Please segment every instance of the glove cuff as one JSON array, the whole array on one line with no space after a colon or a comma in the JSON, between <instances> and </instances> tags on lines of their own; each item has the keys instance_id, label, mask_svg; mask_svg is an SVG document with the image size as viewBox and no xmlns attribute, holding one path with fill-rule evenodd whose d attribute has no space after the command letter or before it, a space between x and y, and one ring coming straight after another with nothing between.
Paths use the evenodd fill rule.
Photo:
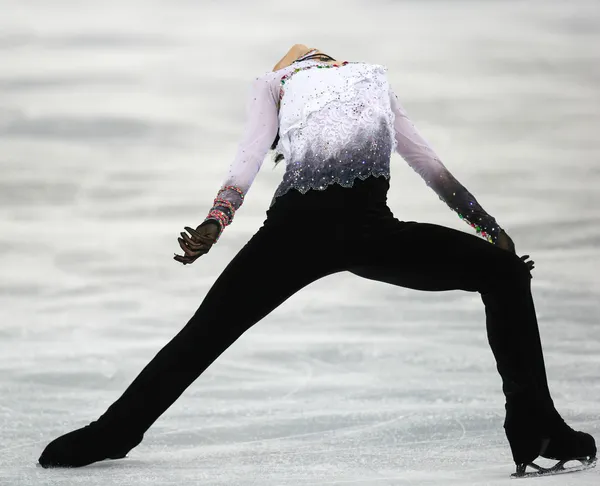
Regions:
<instances>
[{"instance_id":1,"label":"glove cuff","mask_svg":"<svg viewBox=\"0 0 600 486\"><path fill-rule=\"evenodd\" d=\"M210 223L216 223L219 228L219 232L215 239L215 243L218 241L226 225L226 216L222 212L215 210L211 210L207 216L204 221L200 226L204 226Z\"/></svg>"},{"instance_id":2,"label":"glove cuff","mask_svg":"<svg viewBox=\"0 0 600 486\"><path fill-rule=\"evenodd\" d=\"M225 227L232 223L236 210L242 205L244 198L244 192L239 188L235 186L224 186L219 191L213 202L213 205L206 218L204 224L210 221L218 223L220 230L217 241Z\"/></svg>"}]
</instances>

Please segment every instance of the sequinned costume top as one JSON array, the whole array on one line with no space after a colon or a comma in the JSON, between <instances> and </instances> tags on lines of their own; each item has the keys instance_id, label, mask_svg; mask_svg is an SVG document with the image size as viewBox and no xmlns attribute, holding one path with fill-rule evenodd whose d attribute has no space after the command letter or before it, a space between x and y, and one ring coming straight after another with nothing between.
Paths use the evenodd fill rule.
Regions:
<instances>
[{"instance_id":1,"label":"sequinned costume top","mask_svg":"<svg viewBox=\"0 0 600 486\"><path fill-rule=\"evenodd\" d=\"M432 148L413 125L388 82L385 66L360 62L344 62L336 66L312 59L298 62L274 72L268 72L254 80L247 105L246 126L228 174L206 219L219 221L221 229L231 223L278 133L280 138L273 155L284 154L287 169L271 203L291 189L305 193L309 190L323 190L335 183L349 188L357 178L364 179L370 176L390 177L390 156L395 150L415 170L445 203L489 242L496 243L500 226L478 203L474 196L448 171Z\"/></svg>"}]
</instances>

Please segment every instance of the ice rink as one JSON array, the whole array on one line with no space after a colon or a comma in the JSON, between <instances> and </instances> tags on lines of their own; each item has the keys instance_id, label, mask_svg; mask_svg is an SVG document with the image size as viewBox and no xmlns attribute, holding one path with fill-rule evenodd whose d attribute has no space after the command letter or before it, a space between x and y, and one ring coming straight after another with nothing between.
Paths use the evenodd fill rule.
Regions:
<instances>
[{"instance_id":1,"label":"ice rink","mask_svg":"<svg viewBox=\"0 0 600 486\"><path fill-rule=\"evenodd\" d=\"M245 334L215 362L147 432L144 441L123 460L106 461L76 470L45 470L35 464L47 442L98 417L193 314L218 274L260 226L283 171L267 157L241 211L211 253L186 267L172 260L180 230L202 222L227 172L243 130L247 92L253 79L271 69L294 42L317 47L338 59L387 65L390 82L412 119L436 149L446 166L513 238L519 255L529 254L536 263L532 283L554 403L570 425L600 435L600 1L445 0L260 1L122 0L0 0L0 485L231 485L240 486L335 485L509 485L514 466L502 427L504 409L500 379L486 338L484 307L479 294L458 291L429 293L368 281L347 273L328 277L301 291ZM389 204L397 218L436 223L473 233L397 154L393 154ZM528 480L530 485L599 485L600 467L584 473ZM233 298L224 305L224 321L242 312ZM249 274L247 286L260 285L260 280Z\"/></svg>"}]
</instances>

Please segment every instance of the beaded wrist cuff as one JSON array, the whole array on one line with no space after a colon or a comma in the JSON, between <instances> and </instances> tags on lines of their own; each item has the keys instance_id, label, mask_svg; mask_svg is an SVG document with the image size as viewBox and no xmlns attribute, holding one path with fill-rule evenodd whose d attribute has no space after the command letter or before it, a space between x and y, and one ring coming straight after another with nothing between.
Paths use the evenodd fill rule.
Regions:
<instances>
[{"instance_id":1,"label":"beaded wrist cuff","mask_svg":"<svg viewBox=\"0 0 600 486\"><path fill-rule=\"evenodd\" d=\"M204 221L211 220L216 221L220 227L220 235L226 226L230 225L234 217L236 210L240 207L243 202L244 196L243 190L235 186L224 186L219 191L213 202L213 206ZM227 192L231 192L223 197L221 195ZM233 202L225 197L233 198Z\"/></svg>"},{"instance_id":2,"label":"beaded wrist cuff","mask_svg":"<svg viewBox=\"0 0 600 486\"><path fill-rule=\"evenodd\" d=\"M229 213L230 221L232 220L236 210L233 204L228 200L217 197L214 201L213 204L213 208L218 208L220 209L225 208L227 209Z\"/></svg>"},{"instance_id":3,"label":"beaded wrist cuff","mask_svg":"<svg viewBox=\"0 0 600 486\"><path fill-rule=\"evenodd\" d=\"M220 230L219 234L216 239L217 242L224 229L229 223L229 219L227 215L223 212L217 209L212 209L208 214L204 221L211 220L215 221L219 224Z\"/></svg>"},{"instance_id":4,"label":"beaded wrist cuff","mask_svg":"<svg viewBox=\"0 0 600 486\"><path fill-rule=\"evenodd\" d=\"M458 216L464 221L476 230L476 232L484 238L490 243L495 244L497 240L500 228L497 226L488 231L485 230L484 227L471 222L465 217L462 214L458 213Z\"/></svg>"}]
</instances>

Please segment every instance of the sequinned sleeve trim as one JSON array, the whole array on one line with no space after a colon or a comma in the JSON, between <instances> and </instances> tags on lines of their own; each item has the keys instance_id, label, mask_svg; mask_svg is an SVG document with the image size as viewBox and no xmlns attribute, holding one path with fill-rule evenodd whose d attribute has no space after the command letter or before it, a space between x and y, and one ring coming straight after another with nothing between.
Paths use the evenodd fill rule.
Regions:
<instances>
[{"instance_id":1,"label":"sequinned sleeve trim","mask_svg":"<svg viewBox=\"0 0 600 486\"><path fill-rule=\"evenodd\" d=\"M389 92L391 108L395 116L394 123L395 136L397 144L395 149L406 161L425 181L427 186L431 187L442 201L446 203L464 221L475 229L477 233L491 243L496 244L500 228L496 220L481 207L475 198L450 172L439 159L436 153L421 135L408 117L406 113L390 86Z\"/></svg>"},{"instance_id":2,"label":"sequinned sleeve trim","mask_svg":"<svg viewBox=\"0 0 600 486\"><path fill-rule=\"evenodd\" d=\"M219 223L221 231L232 222L235 213L240 207L257 174L261 167L265 157L277 134L279 123L278 118L277 99L278 93L274 88L278 81L273 73L269 72L264 75L256 78L252 84L246 107L246 121L244 131L235 156L230 166L228 174L217 195L205 221L213 220Z\"/></svg>"}]
</instances>

